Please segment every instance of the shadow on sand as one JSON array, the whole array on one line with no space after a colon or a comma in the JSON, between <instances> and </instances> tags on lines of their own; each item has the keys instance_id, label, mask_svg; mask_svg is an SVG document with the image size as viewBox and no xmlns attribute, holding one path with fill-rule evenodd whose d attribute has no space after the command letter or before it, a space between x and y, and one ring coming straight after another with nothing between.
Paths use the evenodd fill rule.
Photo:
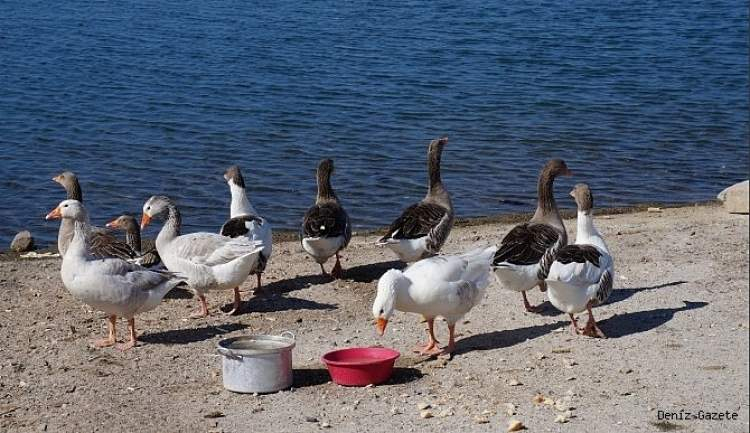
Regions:
<instances>
[{"instance_id":1,"label":"shadow on sand","mask_svg":"<svg viewBox=\"0 0 750 433\"><path fill-rule=\"evenodd\" d=\"M184 344L208 340L216 336L233 332L247 328L247 325L234 323L217 326L208 326L200 328L194 328L171 330L146 334L139 337L140 341L152 344L164 344L168 345L175 344Z\"/></svg>"},{"instance_id":2,"label":"shadow on sand","mask_svg":"<svg viewBox=\"0 0 750 433\"><path fill-rule=\"evenodd\" d=\"M265 313L292 310L334 310L339 308L334 304L321 303L309 300L281 295L273 293L268 295L254 296L248 300L241 303L240 310L240 314L244 314L254 312ZM220 308L224 311L229 311L233 307L230 303Z\"/></svg>"},{"instance_id":3,"label":"shadow on sand","mask_svg":"<svg viewBox=\"0 0 750 433\"><path fill-rule=\"evenodd\" d=\"M597 323L603 332L610 338L617 338L647 331L658 327L666 323L672 319L675 313L697 309L705 307L709 303L703 302L697 302L683 301L685 306L677 308L663 308L616 315Z\"/></svg>"},{"instance_id":4,"label":"shadow on sand","mask_svg":"<svg viewBox=\"0 0 750 433\"><path fill-rule=\"evenodd\" d=\"M491 350L509 347L541 336L547 334L556 329L567 325L568 323L564 321L559 321L549 324L497 331L481 334L473 335L456 341L456 349L453 353L454 356L477 350L481 351L486 350Z\"/></svg>"},{"instance_id":5,"label":"shadow on sand","mask_svg":"<svg viewBox=\"0 0 750 433\"><path fill-rule=\"evenodd\" d=\"M672 281L674 282L665 283L653 286L648 287L636 288L625 288L617 289L613 290L606 304L616 303L627 299L640 292L660 289L668 287L678 286L687 283L687 281Z\"/></svg>"},{"instance_id":6,"label":"shadow on sand","mask_svg":"<svg viewBox=\"0 0 750 433\"><path fill-rule=\"evenodd\" d=\"M378 279L387 271L391 269L396 269L403 270L406 266L406 264L400 261L389 261L357 266L345 270L345 279L351 280L356 282L365 283L369 283Z\"/></svg>"},{"instance_id":7,"label":"shadow on sand","mask_svg":"<svg viewBox=\"0 0 750 433\"><path fill-rule=\"evenodd\" d=\"M331 379L327 369L323 368L295 368L293 372L293 387L298 388L311 387L328 383ZM413 368L394 367L392 378L380 386L388 385L405 384L419 379L423 376L420 370Z\"/></svg>"}]
</instances>

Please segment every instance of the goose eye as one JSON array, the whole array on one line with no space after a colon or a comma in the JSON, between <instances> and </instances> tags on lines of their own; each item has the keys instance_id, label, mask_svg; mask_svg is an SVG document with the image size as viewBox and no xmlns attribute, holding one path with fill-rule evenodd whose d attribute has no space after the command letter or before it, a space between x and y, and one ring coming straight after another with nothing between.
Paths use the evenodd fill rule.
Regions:
<instances>
[{"instance_id":1,"label":"goose eye","mask_svg":"<svg viewBox=\"0 0 750 433\"><path fill-rule=\"evenodd\" d=\"M64 204L66 205L62 206L67 208L69 205L68 204Z\"/></svg>"}]
</instances>

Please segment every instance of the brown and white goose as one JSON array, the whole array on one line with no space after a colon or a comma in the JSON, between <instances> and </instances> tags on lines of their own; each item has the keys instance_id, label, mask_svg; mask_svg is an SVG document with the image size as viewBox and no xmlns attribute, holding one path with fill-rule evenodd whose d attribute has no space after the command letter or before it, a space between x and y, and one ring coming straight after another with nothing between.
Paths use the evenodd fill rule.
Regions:
<instances>
[{"instance_id":1,"label":"brown and white goose","mask_svg":"<svg viewBox=\"0 0 750 433\"><path fill-rule=\"evenodd\" d=\"M529 222L515 226L503 239L493 260L493 269L497 280L505 289L522 292L525 309L530 312L538 312L539 306L532 307L528 301L526 291L538 285L542 291L546 290L545 279L557 252L561 248L567 244L567 234L554 198L553 186L555 178L560 175L570 176L572 173L561 159L553 159L546 163L541 172L538 182L538 204L535 214Z\"/></svg>"},{"instance_id":2,"label":"brown and white goose","mask_svg":"<svg viewBox=\"0 0 750 433\"><path fill-rule=\"evenodd\" d=\"M428 164L429 184L427 194L423 200L406 208L403 212L390 226L386 234L376 242L377 245L386 246L396 253L400 260L407 262L413 262L437 254L447 239L454 222L454 211L450 195L442 183L440 172L441 157L443 149L448 141L447 136L431 141L428 150Z\"/></svg>"},{"instance_id":3,"label":"brown and white goose","mask_svg":"<svg viewBox=\"0 0 750 433\"><path fill-rule=\"evenodd\" d=\"M233 165L226 170L224 177L230 189L231 198L230 209L230 218L221 228L220 233L225 236L233 237L242 236L263 242L264 248L259 257L256 267L251 273L257 275L257 283L256 290L260 289L262 282L262 275L272 254L272 228L270 223L264 218L260 216L250 202L247 196L245 182L239 166ZM239 296L239 291L237 287L235 295Z\"/></svg>"},{"instance_id":4,"label":"brown and white goose","mask_svg":"<svg viewBox=\"0 0 750 433\"><path fill-rule=\"evenodd\" d=\"M142 239L139 225L134 216L126 214L124 214L104 225L110 229L118 229L123 231L125 235L125 242L135 251L138 256L135 262L145 267L150 268L160 264L161 260L156 250L156 246L153 239Z\"/></svg>"},{"instance_id":5,"label":"brown and white goose","mask_svg":"<svg viewBox=\"0 0 750 433\"><path fill-rule=\"evenodd\" d=\"M319 164L317 171L317 184L318 190L315 204L308 209L303 219L300 236L303 249L319 264L323 275L327 275L323 264L332 256L336 255L336 263L331 272L331 276L338 279L343 277L343 270L341 266L339 252L347 246L351 238L351 227L349 217L336 195L331 184L331 178L334 168L332 159L324 159Z\"/></svg>"},{"instance_id":6,"label":"brown and white goose","mask_svg":"<svg viewBox=\"0 0 750 433\"><path fill-rule=\"evenodd\" d=\"M138 254L126 243L122 242L102 228L92 226L89 242L90 253L98 258L116 257L127 260L135 258ZM53 180L65 188L67 195L67 199L76 200L83 203L82 193L77 176L73 172L65 171L54 177ZM58 233L58 250L61 256L64 256L70 243L73 239L75 224L72 219L62 219Z\"/></svg>"}]
</instances>

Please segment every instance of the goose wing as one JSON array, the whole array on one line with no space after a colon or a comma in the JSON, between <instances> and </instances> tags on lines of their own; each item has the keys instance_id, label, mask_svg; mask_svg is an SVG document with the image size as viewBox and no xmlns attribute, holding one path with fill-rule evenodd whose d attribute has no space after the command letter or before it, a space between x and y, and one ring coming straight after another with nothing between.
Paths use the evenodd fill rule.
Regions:
<instances>
[{"instance_id":1,"label":"goose wing","mask_svg":"<svg viewBox=\"0 0 750 433\"><path fill-rule=\"evenodd\" d=\"M522 224L513 228L504 238L494 257L493 264L498 265L502 263L508 263L516 265L531 265L539 263L542 259L546 251L555 245L561 239L561 234L558 230L551 226L546 224Z\"/></svg>"},{"instance_id":2,"label":"goose wing","mask_svg":"<svg viewBox=\"0 0 750 433\"><path fill-rule=\"evenodd\" d=\"M351 234L351 229L348 216L344 210L338 203L332 202L321 203L316 204L309 208L304 217L302 228L302 237L308 238L309 237L331 237L344 236L347 244Z\"/></svg>"},{"instance_id":3,"label":"goose wing","mask_svg":"<svg viewBox=\"0 0 750 433\"><path fill-rule=\"evenodd\" d=\"M381 237L381 241L388 239L414 239L427 236L433 228L437 226L448 214L448 209L442 206L432 203L421 202L406 208L398 218L394 220L385 236Z\"/></svg>"}]
</instances>

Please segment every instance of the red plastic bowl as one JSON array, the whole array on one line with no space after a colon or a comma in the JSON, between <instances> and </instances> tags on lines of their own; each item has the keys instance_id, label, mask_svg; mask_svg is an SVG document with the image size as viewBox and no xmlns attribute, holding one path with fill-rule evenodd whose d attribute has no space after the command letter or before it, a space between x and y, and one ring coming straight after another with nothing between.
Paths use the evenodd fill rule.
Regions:
<instances>
[{"instance_id":1,"label":"red plastic bowl","mask_svg":"<svg viewBox=\"0 0 750 433\"><path fill-rule=\"evenodd\" d=\"M322 361L327 367L334 382L340 385L349 386L365 386L371 384L376 385L387 381L392 375L395 361L400 355L399 351L378 347L369 347L367 348L351 348L338 350L327 353L322 357Z\"/></svg>"}]
</instances>

